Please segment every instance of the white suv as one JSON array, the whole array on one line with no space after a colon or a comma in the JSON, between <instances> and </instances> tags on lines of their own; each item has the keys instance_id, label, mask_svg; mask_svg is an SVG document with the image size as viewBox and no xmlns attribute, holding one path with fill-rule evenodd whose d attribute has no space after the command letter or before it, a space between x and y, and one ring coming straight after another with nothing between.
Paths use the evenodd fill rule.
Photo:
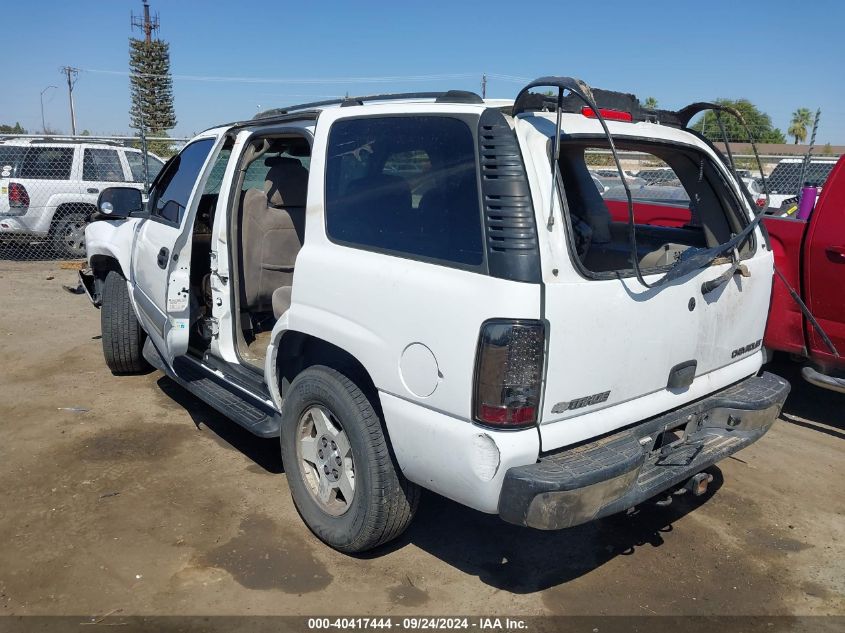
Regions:
<instances>
[{"instance_id":1,"label":"white suv","mask_svg":"<svg viewBox=\"0 0 845 633\"><path fill-rule=\"evenodd\" d=\"M48 241L55 254L73 258L84 257L84 228L96 207L97 196L104 188L118 184L143 188L143 157L141 151L106 142L46 139L0 140L0 240L17 242ZM149 155L149 179L155 176L164 164L160 158Z\"/></svg>"},{"instance_id":2,"label":"white suv","mask_svg":"<svg viewBox=\"0 0 845 633\"><path fill-rule=\"evenodd\" d=\"M686 127L701 105L675 113L642 111L635 96L596 92L606 105L581 81L549 76L526 86L511 105L499 108L470 93L383 96L286 108L202 132L157 176L145 205L138 190L117 187L102 192L98 205L103 218L86 228L89 265L81 280L101 314L103 355L115 374L156 368L259 437L278 437L290 489L299 513L317 536L340 551L363 551L398 536L412 520L421 486L518 525L557 530L628 509L664 491L703 494L712 476L705 469L761 437L774 422L789 389L786 381L760 370L774 258L738 178L711 145ZM621 173L616 147L665 162L686 192L685 199L632 204L601 198L584 154L610 150ZM532 89L552 85L558 100Z\"/></svg>"}]
</instances>

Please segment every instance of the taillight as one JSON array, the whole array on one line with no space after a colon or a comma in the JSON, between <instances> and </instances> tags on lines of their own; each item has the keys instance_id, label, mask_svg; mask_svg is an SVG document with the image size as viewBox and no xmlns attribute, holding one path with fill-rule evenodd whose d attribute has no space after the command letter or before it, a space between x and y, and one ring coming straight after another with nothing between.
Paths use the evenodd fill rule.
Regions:
<instances>
[{"instance_id":1,"label":"taillight","mask_svg":"<svg viewBox=\"0 0 845 633\"><path fill-rule=\"evenodd\" d=\"M627 122L632 122L633 120L632 114L628 112L603 108L599 108L599 112L604 119ZM587 106L583 106L581 111L582 115L588 118L597 118L595 111L591 108Z\"/></svg>"},{"instance_id":2,"label":"taillight","mask_svg":"<svg viewBox=\"0 0 845 633\"><path fill-rule=\"evenodd\" d=\"M765 208L766 206L766 196L761 196L763 197L759 197L756 201L756 206L760 208Z\"/></svg>"},{"instance_id":3,"label":"taillight","mask_svg":"<svg viewBox=\"0 0 845 633\"><path fill-rule=\"evenodd\" d=\"M28 208L30 201L29 195L24 186L18 183L10 183L8 193L9 206L12 208Z\"/></svg>"},{"instance_id":4,"label":"taillight","mask_svg":"<svg viewBox=\"0 0 845 633\"><path fill-rule=\"evenodd\" d=\"M545 346L545 327L540 321L490 320L484 323L481 329L476 358L474 405L474 419L481 424L509 428L529 426L537 422Z\"/></svg>"}]
</instances>

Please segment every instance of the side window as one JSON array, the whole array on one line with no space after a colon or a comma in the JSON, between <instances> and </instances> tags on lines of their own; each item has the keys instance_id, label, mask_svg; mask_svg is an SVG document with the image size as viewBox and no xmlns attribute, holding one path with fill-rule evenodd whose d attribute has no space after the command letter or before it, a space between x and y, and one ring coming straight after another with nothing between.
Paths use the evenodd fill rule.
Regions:
<instances>
[{"instance_id":1,"label":"side window","mask_svg":"<svg viewBox=\"0 0 845 633\"><path fill-rule=\"evenodd\" d=\"M104 149L93 149L85 148L83 155L83 174L82 179L86 181L119 182L125 181L125 177L116 150Z\"/></svg>"},{"instance_id":2,"label":"side window","mask_svg":"<svg viewBox=\"0 0 845 633\"><path fill-rule=\"evenodd\" d=\"M137 151L126 151L125 155L131 171L132 182L143 182L144 166L142 153ZM156 158L148 155L148 159L149 181L152 182L161 170L164 164L163 162Z\"/></svg>"},{"instance_id":3,"label":"side window","mask_svg":"<svg viewBox=\"0 0 845 633\"><path fill-rule=\"evenodd\" d=\"M468 125L455 117L431 116L378 117L340 120L334 124L329 135L326 180L326 224L329 237L338 242L353 246L423 259L475 266L483 263L482 230L474 137Z\"/></svg>"},{"instance_id":4,"label":"side window","mask_svg":"<svg viewBox=\"0 0 845 633\"><path fill-rule=\"evenodd\" d=\"M74 149L66 147L31 147L26 153L21 166L19 177L23 179L37 179L70 180Z\"/></svg>"},{"instance_id":5,"label":"side window","mask_svg":"<svg viewBox=\"0 0 845 633\"><path fill-rule=\"evenodd\" d=\"M294 156L286 151L271 151L264 154L260 159L252 161L248 166L245 173L242 190L253 189L263 190L265 181L271 165L279 158L285 158L298 161L307 171L310 166L310 156Z\"/></svg>"},{"instance_id":6,"label":"side window","mask_svg":"<svg viewBox=\"0 0 845 633\"><path fill-rule=\"evenodd\" d=\"M231 154L231 149L225 147L218 154L212 167L203 191L203 195L218 195L220 191L225 170Z\"/></svg>"},{"instance_id":7,"label":"side window","mask_svg":"<svg viewBox=\"0 0 845 633\"><path fill-rule=\"evenodd\" d=\"M183 216L193 189L205 161L214 143L214 139L203 139L187 145L181 153L172 160L156 184L155 189L150 198L150 217L157 217L172 223L180 223Z\"/></svg>"}]
</instances>

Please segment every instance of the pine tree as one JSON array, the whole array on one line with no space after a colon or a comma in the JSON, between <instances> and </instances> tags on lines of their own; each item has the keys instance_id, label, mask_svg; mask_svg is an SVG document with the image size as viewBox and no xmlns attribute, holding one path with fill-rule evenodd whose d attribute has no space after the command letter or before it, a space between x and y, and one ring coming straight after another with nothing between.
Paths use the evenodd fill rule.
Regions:
<instances>
[{"instance_id":1,"label":"pine tree","mask_svg":"<svg viewBox=\"0 0 845 633\"><path fill-rule=\"evenodd\" d=\"M141 39L130 38L130 92L131 96L130 125L137 129L145 128L147 136L161 136L176 125L176 120L173 102L172 77L170 71L169 44L155 38L148 43Z\"/></svg>"}]
</instances>

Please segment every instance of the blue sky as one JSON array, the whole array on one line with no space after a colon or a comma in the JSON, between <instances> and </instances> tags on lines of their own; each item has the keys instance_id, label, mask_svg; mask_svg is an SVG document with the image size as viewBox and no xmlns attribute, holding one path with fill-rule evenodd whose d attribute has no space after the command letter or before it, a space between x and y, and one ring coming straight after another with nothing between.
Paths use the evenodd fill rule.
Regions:
<instances>
[{"instance_id":1,"label":"blue sky","mask_svg":"<svg viewBox=\"0 0 845 633\"><path fill-rule=\"evenodd\" d=\"M795 107L822 108L819 141L845 145L845 55L841 43L845 1L746 0L695 2L589 0L522 3L513 1L319 2L151 0L161 19L160 37L170 42L177 122L173 135L188 135L220 122L251 117L257 110L336 95L457 88L480 91L480 73L491 73L487 96L513 98L520 82L495 76L531 78L549 73L578 76L594 86L655 96L662 107L678 107L697 100L746 97L771 115L774 123L784 131ZM51 84L59 88L45 92L45 117L48 125L69 133L67 90L58 68L66 64L82 68L75 90L78 128L101 133L128 133L128 47L130 12L141 13L141 0L44 0L32 2L4 2L0 10L5 58L0 104L0 122L18 122L36 132L40 127L39 91ZM180 76L259 78L272 81L196 81ZM393 77L383 82L359 79Z\"/></svg>"}]
</instances>

